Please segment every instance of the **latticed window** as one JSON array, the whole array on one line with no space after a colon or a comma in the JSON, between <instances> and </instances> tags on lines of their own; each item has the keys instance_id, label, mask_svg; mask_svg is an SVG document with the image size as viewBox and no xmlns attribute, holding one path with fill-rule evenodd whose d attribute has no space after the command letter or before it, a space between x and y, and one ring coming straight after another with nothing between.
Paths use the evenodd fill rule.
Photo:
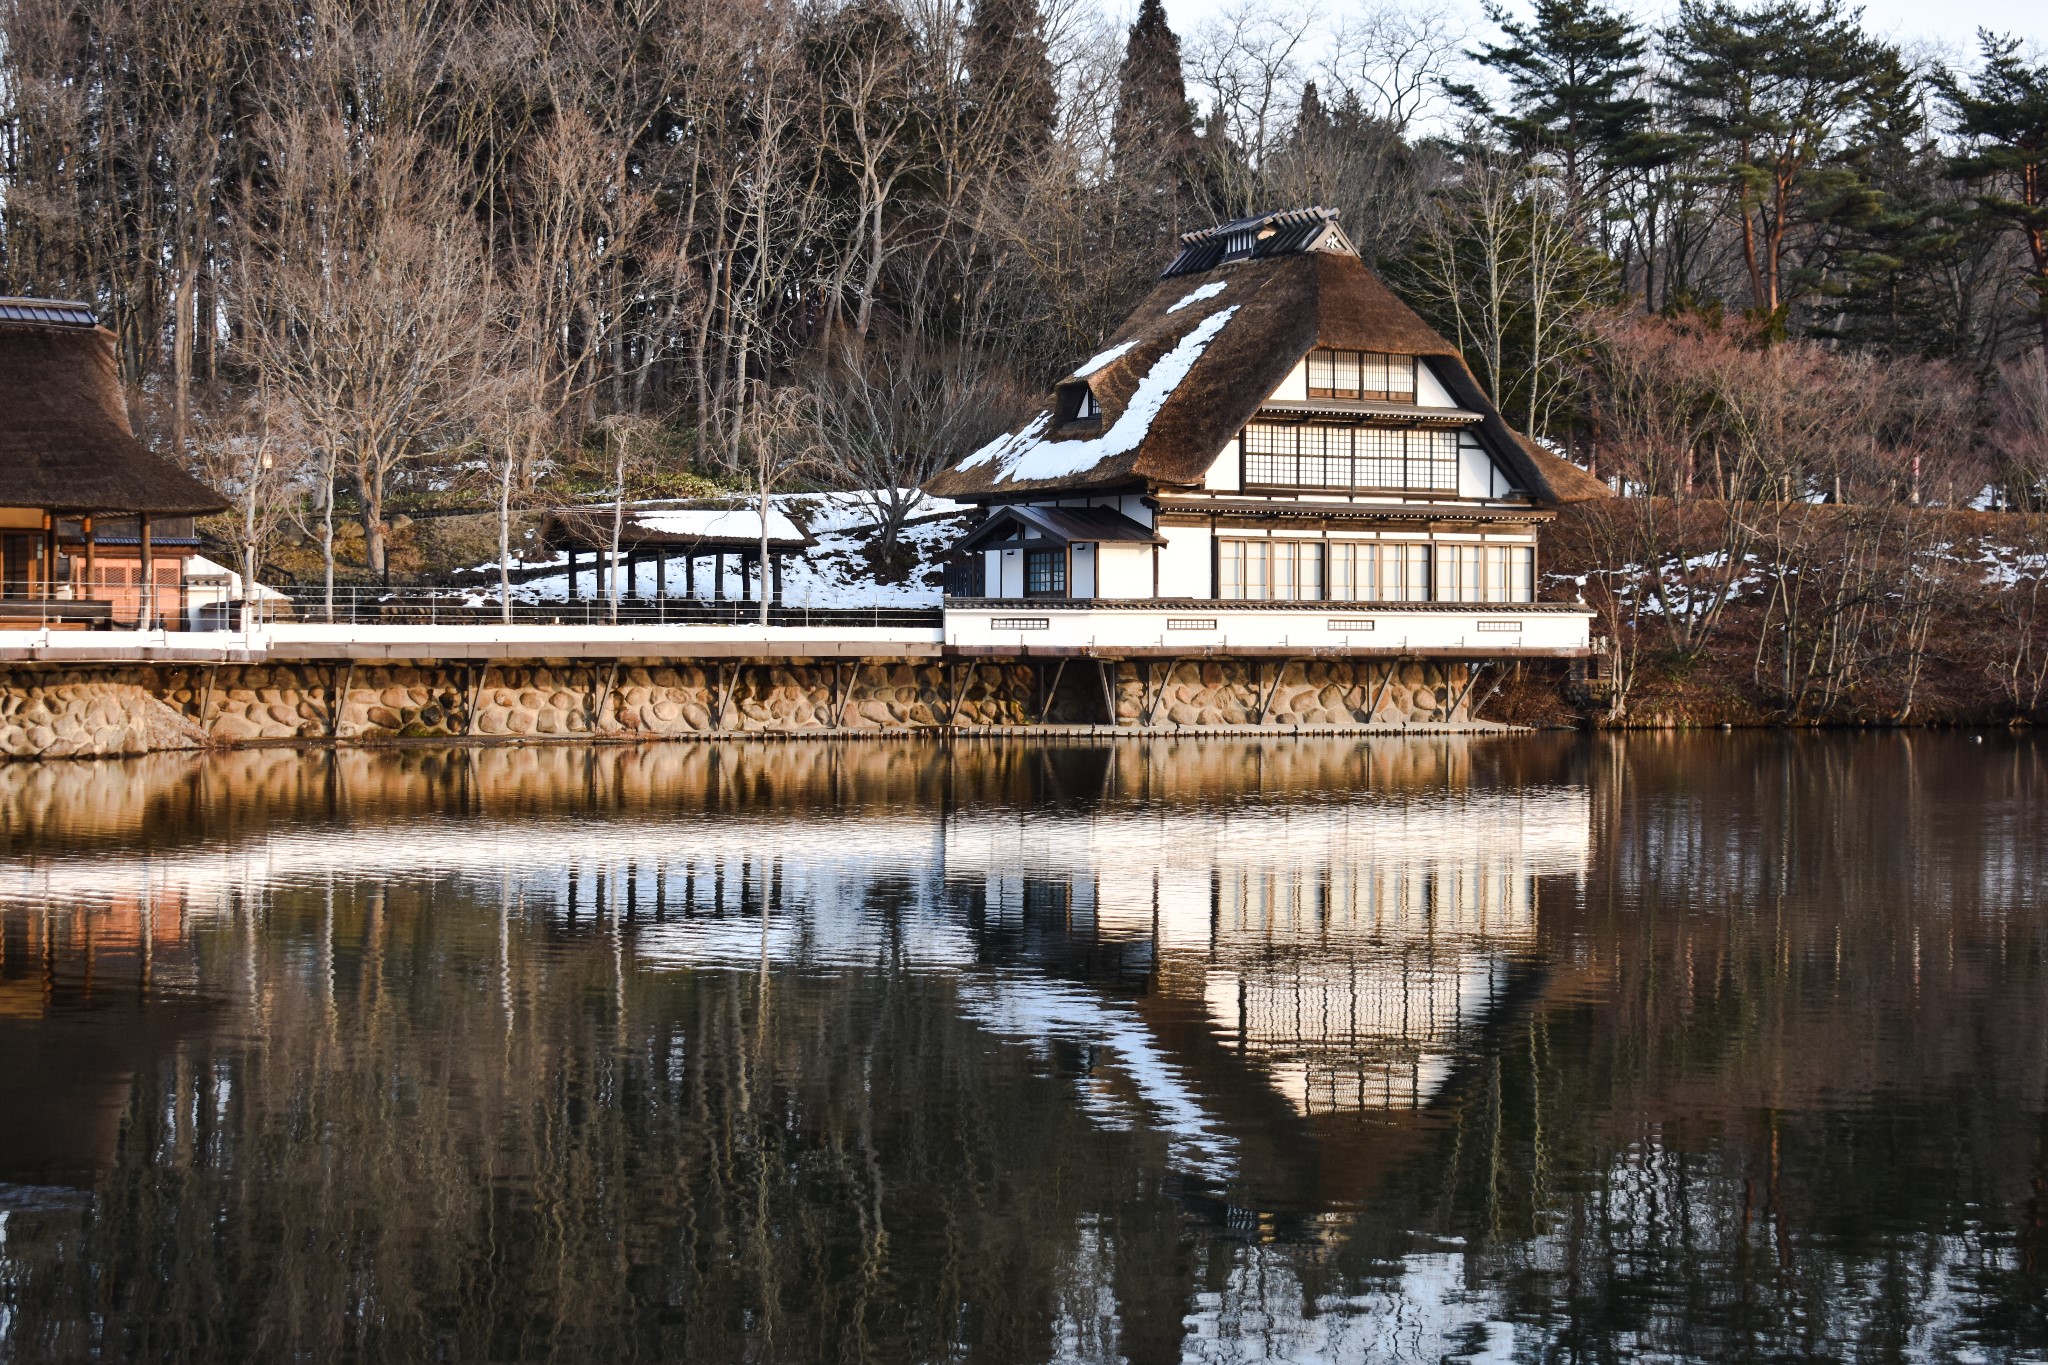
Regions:
<instances>
[{"instance_id":1,"label":"latticed window","mask_svg":"<svg viewBox=\"0 0 2048 1365\"><path fill-rule=\"evenodd\" d=\"M1421 542L1333 542L1330 547L1330 599L1346 601L1425 601L1431 599L1431 546Z\"/></svg>"},{"instance_id":2,"label":"latticed window","mask_svg":"<svg viewBox=\"0 0 2048 1365\"><path fill-rule=\"evenodd\" d=\"M1525 602L1534 601L1534 547L1510 545L1441 544L1436 547L1437 600L1467 602Z\"/></svg>"},{"instance_id":3,"label":"latticed window","mask_svg":"<svg viewBox=\"0 0 2048 1365\"><path fill-rule=\"evenodd\" d=\"M1324 596L1325 547L1320 541L1294 540L1247 540L1225 539L1218 542L1219 572L1219 596L1235 600L1321 600Z\"/></svg>"},{"instance_id":4,"label":"latticed window","mask_svg":"<svg viewBox=\"0 0 2048 1365\"><path fill-rule=\"evenodd\" d=\"M1307 358L1308 393L1311 398L1334 398L1413 403L1417 394L1414 357L1339 350L1315 350Z\"/></svg>"},{"instance_id":5,"label":"latticed window","mask_svg":"<svg viewBox=\"0 0 2048 1365\"><path fill-rule=\"evenodd\" d=\"M1358 427L1319 423L1252 422L1243 429L1244 475L1246 485L1343 489L1391 489L1453 492L1457 491L1460 436L1453 430Z\"/></svg>"},{"instance_id":6,"label":"latticed window","mask_svg":"<svg viewBox=\"0 0 2048 1365\"><path fill-rule=\"evenodd\" d=\"M1061 549L1027 550L1025 558L1025 591L1028 596L1064 596L1067 590L1066 553Z\"/></svg>"}]
</instances>

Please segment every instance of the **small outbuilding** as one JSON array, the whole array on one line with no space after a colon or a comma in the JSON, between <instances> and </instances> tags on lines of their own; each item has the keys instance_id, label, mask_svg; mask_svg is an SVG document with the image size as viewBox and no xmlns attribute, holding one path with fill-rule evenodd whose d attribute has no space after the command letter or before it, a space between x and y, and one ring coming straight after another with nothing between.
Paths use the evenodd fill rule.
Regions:
<instances>
[{"instance_id":1,"label":"small outbuilding","mask_svg":"<svg viewBox=\"0 0 2048 1365\"><path fill-rule=\"evenodd\" d=\"M195 517L224 509L228 501L201 481L147 450L133 433L115 358L114 339L84 303L0 297L0 497L0 626L80 625L177 626L185 620L184 561L198 551Z\"/></svg>"}]
</instances>

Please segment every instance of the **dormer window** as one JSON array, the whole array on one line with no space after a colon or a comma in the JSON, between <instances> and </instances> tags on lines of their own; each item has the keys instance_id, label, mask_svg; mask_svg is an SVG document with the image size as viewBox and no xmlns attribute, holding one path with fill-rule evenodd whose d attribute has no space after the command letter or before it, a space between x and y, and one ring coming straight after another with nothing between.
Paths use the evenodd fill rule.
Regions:
<instances>
[{"instance_id":1,"label":"dormer window","mask_svg":"<svg viewBox=\"0 0 2048 1365\"><path fill-rule=\"evenodd\" d=\"M1084 382L1077 381L1061 385L1058 391L1058 407L1059 419L1063 422L1085 422L1100 421L1101 409L1091 387Z\"/></svg>"},{"instance_id":2,"label":"dormer window","mask_svg":"<svg viewBox=\"0 0 2048 1365\"><path fill-rule=\"evenodd\" d=\"M1309 397L1379 401L1414 404L1416 395L1415 357L1408 356L1321 349L1312 351L1307 358L1307 384Z\"/></svg>"},{"instance_id":3,"label":"dormer window","mask_svg":"<svg viewBox=\"0 0 2048 1365\"><path fill-rule=\"evenodd\" d=\"M1223 259L1227 261L1241 259L1250 255L1257 240L1254 229L1247 228L1229 233L1225 245Z\"/></svg>"}]
</instances>

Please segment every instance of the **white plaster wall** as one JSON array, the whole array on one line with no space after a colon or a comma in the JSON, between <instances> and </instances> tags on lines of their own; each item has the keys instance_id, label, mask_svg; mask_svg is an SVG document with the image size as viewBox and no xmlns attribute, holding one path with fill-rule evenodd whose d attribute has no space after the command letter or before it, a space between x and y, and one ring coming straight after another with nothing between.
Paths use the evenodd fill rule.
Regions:
<instances>
[{"instance_id":1,"label":"white plaster wall","mask_svg":"<svg viewBox=\"0 0 2048 1365\"><path fill-rule=\"evenodd\" d=\"M1420 611L1375 611L1372 603L1351 603L1314 611L1233 609L1204 614L1201 608L1034 609L1027 603L1010 609L948 608L943 631L947 645L969 647L1181 647L1190 650L1238 648L1291 648L1332 652L1375 652L1484 651L1496 657L1586 649L1592 609L1528 611L1511 604L1442 604ZM998 629L997 621L1032 621L1029 629Z\"/></svg>"},{"instance_id":2,"label":"white plaster wall","mask_svg":"<svg viewBox=\"0 0 2048 1365\"><path fill-rule=\"evenodd\" d=\"M1070 551L1069 596L1077 598L1091 598L1096 596L1096 544L1086 542L1073 544Z\"/></svg>"},{"instance_id":3,"label":"white plaster wall","mask_svg":"<svg viewBox=\"0 0 2048 1365\"><path fill-rule=\"evenodd\" d=\"M1306 363L1305 357L1297 361L1294 367L1270 395L1270 399L1286 401L1304 401L1308 398L1307 386Z\"/></svg>"},{"instance_id":4,"label":"white plaster wall","mask_svg":"<svg viewBox=\"0 0 2048 1365\"><path fill-rule=\"evenodd\" d=\"M1152 595L1153 546L1130 543L1104 543L1099 547L1097 597L1125 599L1147 598Z\"/></svg>"},{"instance_id":5,"label":"white plaster wall","mask_svg":"<svg viewBox=\"0 0 2048 1365\"><path fill-rule=\"evenodd\" d=\"M1417 390L1416 399L1418 406L1455 407L1459 405L1437 377L1432 367L1432 361L1421 357L1417 366Z\"/></svg>"},{"instance_id":6,"label":"white plaster wall","mask_svg":"<svg viewBox=\"0 0 2048 1365\"><path fill-rule=\"evenodd\" d=\"M984 569L983 595L989 597L998 597L1002 595L1002 552L997 550L983 551Z\"/></svg>"},{"instance_id":7,"label":"white plaster wall","mask_svg":"<svg viewBox=\"0 0 2048 1365\"><path fill-rule=\"evenodd\" d=\"M1459 496L1469 498L1488 498L1503 495L1509 490L1510 482L1504 474L1496 473L1490 456L1482 448L1469 448L1461 445L1459 463Z\"/></svg>"},{"instance_id":8,"label":"white plaster wall","mask_svg":"<svg viewBox=\"0 0 2048 1365\"><path fill-rule=\"evenodd\" d=\"M1159 551L1159 595L1163 597L1208 597L1213 596L1211 534L1207 526L1161 526L1158 532L1167 543Z\"/></svg>"},{"instance_id":9,"label":"white plaster wall","mask_svg":"<svg viewBox=\"0 0 2048 1365\"><path fill-rule=\"evenodd\" d=\"M1236 491L1242 488L1240 455L1238 442L1233 438L1212 463L1203 481L1203 488L1216 491Z\"/></svg>"},{"instance_id":10,"label":"white plaster wall","mask_svg":"<svg viewBox=\"0 0 2048 1365\"><path fill-rule=\"evenodd\" d=\"M1023 552L1020 548L1001 550L1001 572L999 590L994 596L1006 598L1021 598L1024 594L1024 575Z\"/></svg>"}]
</instances>

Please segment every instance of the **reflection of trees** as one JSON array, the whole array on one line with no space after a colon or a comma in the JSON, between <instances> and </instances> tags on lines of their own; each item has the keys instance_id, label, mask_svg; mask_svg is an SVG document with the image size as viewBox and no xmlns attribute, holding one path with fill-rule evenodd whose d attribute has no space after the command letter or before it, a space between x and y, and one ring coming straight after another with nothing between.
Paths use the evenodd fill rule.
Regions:
<instances>
[{"instance_id":1,"label":"reflection of trees","mask_svg":"<svg viewBox=\"0 0 2048 1365\"><path fill-rule=\"evenodd\" d=\"M949 1006L945 978L877 973L765 977L745 971L643 972L625 967L623 925L568 943L514 903L502 920L432 884L288 889L258 912L213 920L193 944L210 975L254 980L244 1021L137 1075L115 1161L87 1218L70 1211L12 1215L1 1269L13 1292L6 1337L20 1358L94 1350L119 1357L619 1358L637 1353L704 1359L1045 1358L1075 1227L1096 1218L1112 1277L1160 1277L1178 1252L1178 1222L1148 1207L1161 1176L1155 1141L1092 1128L1025 1052L992 1047ZM1168 1274L1158 1318L1178 1329L1180 1278Z\"/></svg>"},{"instance_id":2,"label":"reflection of trees","mask_svg":"<svg viewBox=\"0 0 2048 1365\"><path fill-rule=\"evenodd\" d=\"M2048 1342L2040 1186L2048 1167L2048 929L2040 910L2044 761L2033 745L1973 747L1930 737L1849 743L1770 739L1701 745L1654 739L1607 745L1592 783L1611 814L1595 821L1594 895L1545 897L1548 961L1578 967L1581 985L1509 1018L1468 1062L1442 1112L1444 1135L1411 1161L1352 1230L1345 1255L1355 1266L1400 1251L1411 1227L1470 1239L1470 1272L1501 1292L1500 1306L1570 1356L1649 1354L1924 1357L1962 1348L1967 1338L2037 1351Z\"/></svg>"},{"instance_id":3,"label":"reflection of trees","mask_svg":"<svg viewBox=\"0 0 2048 1365\"><path fill-rule=\"evenodd\" d=\"M332 1356L1045 1359L1068 1347L1178 1360L1189 1327L1349 1359L1474 1353L1511 1319L1525 1353L1565 1358L1938 1356L1971 1340L1991 1355L2048 1347L2043 1195L2048 1172L2048 920L2040 911L2044 764L2021 743L1640 739L1489 746L1206 746L1189 758L1139 746L789 745L235 756L152 765L69 765L75 784L0 769L23 810L12 851L85 849L94 875L167 866L196 833L248 847L279 831L324 830L333 876L218 881L218 904L181 901L175 947L157 936L160 969L233 1001L204 1032L171 1033L124 1061L122 1122L89 1205L10 1208L0 1249L1 1354L44 1356ZM1145 1035L1231 1141L1235 1171L1204 1180L1145 1117L1138 1081L1072 1031L1021 1047L969 995L998 975L1096 1003ZM1594 812L1583 883L1542 859L1478 864L1438 826L1329 834L1358 789L1490 811L1482 797L1548 786ZM554 880L471 861L350 873L345 863L433 828L527 830ZM1425 1059L1435 1068L1406 1103L1288 1103L1271 1072L1296 1060L1337 1077ZM8 909L0 1004L18 963L76 962L78 934L27 940ZM1422 985L1423 1032L1353 983L1392 963ZM903 857L824 877L821 862L893 841L947 859L946 883ZM1273 1018L1225 1037L1206 986L1229 975ZM1502 964L1471 1011L1435 994L1475 956ZM871 929L852 955L827 943L826 910ZM917 956L936 923L964 945L955 957ZM777 820L813 842L768 839Z\"/></svg>"}]
</instances>

